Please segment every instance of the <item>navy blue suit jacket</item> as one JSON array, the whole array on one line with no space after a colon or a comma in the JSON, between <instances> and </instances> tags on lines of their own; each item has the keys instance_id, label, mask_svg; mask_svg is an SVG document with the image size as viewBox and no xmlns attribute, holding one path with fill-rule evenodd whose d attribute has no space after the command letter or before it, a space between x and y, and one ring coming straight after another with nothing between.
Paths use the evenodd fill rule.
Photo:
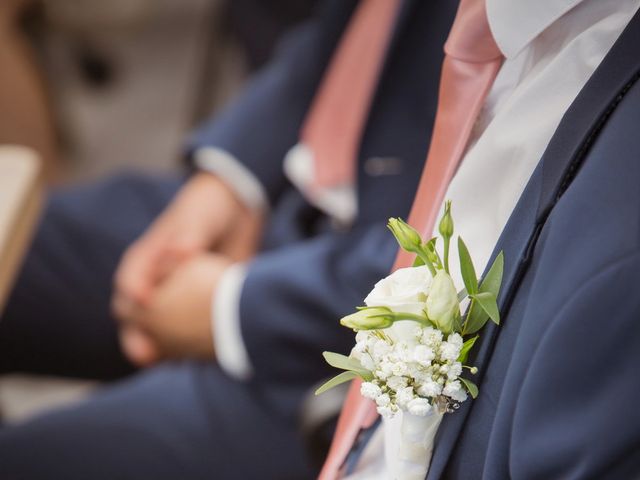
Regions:
<instances>
[{"instance_id":1,"label":"navy blue suit jacket","mask_svg":"<svg viewBox=\"0 0 640 480\"><path fill-rule=\"evenodd\" d=\"M444 420L438 435L428 479L625 479L640 478L640 378L636 370L640 364L640 291L637 280L640 264L640 41L640 13L632 21L564 116L497 244L496 251L504 249L506 262L505 282L500 301L504 324L483 330L479 352L473 360L480 369L480 396Z\"/></svg>"}]
</instances>

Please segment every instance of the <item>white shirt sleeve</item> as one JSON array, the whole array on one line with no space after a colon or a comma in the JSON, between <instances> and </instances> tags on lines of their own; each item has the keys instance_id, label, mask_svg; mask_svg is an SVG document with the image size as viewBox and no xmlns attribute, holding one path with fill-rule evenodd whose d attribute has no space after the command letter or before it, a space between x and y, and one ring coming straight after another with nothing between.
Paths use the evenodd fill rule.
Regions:
<instances>
[{"instance_id":1,"label":"white shirt sleeve","mask_svg":"<svg viewBox=\"0 0 640 480\"><path fill-rule=\"evenodd\" d=\"M265 189L255 175L233 156L224 150L213 147L207 147L197 150L194 154L194 163L200 169L214 174L220 178L231 187L241 201L250 209L264 211L268 210L269 203Z\"/></svg>"},{"instance_id":2,"label":"white shirt sleeve","mask_svg":"<svg viewBox=\"0 0 640 480\"><path fill-rule=\"evenodd\" d=\"M252 369L240 329L239 302L247 268L241 264L235 264L228 268L223 274L215 294L212 299L211 317L215 350L219 366L229 375L241 381L251 377ZM226 183L250 210L268 211L268 198L264 188L255 175L234 157L224 150L213 147L207 147L194 152L194 162L198 168L216 175Z\"/></svg>"},{"instance_id":3,"label":"white shirt sleeve","mask_svg":"<svg viewBox=\"0 0 640 480\"><path fill-rule=\"evenodd\" d=\"M215 350L218 362L223 371L232 377L242 381L248 379L252 373L252 366L242 336L240 325L240 314L239 310L240 298L247 271L246 265L237 263L226 269L221 278L215 295L212 300L212 325Z\"/></svg>"}]
</instances>

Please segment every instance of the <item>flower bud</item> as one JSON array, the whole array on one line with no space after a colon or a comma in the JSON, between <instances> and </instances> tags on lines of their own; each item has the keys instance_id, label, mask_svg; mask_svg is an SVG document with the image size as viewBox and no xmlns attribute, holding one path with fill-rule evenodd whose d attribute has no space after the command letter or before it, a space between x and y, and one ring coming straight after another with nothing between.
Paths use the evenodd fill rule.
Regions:
<instances>
[{"instance_id":1,"label":"flower bud","mask_svg":"<svg viewBox=\"0 0 640 480\"><path fill-rule=\"evenodd\" d=\"M421 248L422 242L421 238L418 232L400 218L389 218L388 227L392 232L401 247L405 250L411 252L416 252Z\"/></svg>"},{"instance_id":2,"label":"flower bud","mask_svg":"<svg viewBox=\"0 0 640 480\"><path fill-rule=\"evenodd\" d=\"M382 329L387 328L392 325L393 320L390 309L383 307L373 307L371 308L366 308L344 317L340 321L341 325L356 330L365 330Z\"/></svg>"},{"instance_id":3,"label":"flower bud","mask_svg":"<svg viewBox=\"0 0 640 480\"><path fill-rule=\"evenodd\" d=\"M439 224L439 231L440 235L444 238L452 238L454 230L454 225L451 213L451 201L445 201L445 210Z\"/></svg>"},{"instance_id":4,"label":"flower bud","mask_svg":"<svg viewBox=\"0 0 640 480\"><path fill-rule=\"evenodd\" d=\"M433 280L428 297L426 301L426 311L429 318L436 323L439 329L446 334L452 332L455 318L459 311L459 304L456 290L450 275L443 270L439 270Z\"/></svg>"}]
</instances>

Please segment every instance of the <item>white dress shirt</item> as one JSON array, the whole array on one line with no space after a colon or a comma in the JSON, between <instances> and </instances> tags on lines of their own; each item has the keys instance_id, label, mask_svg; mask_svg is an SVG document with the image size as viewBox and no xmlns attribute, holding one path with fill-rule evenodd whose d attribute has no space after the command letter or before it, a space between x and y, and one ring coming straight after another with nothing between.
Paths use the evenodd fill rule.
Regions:
<instances>
[{"instance_id":1,"label":"white dress shirt","mask_svg":"<svg viewBox=\"0 0 640 480\"><path fill-rule=\"evenodd\" d=\"M489 24L505 61L485 102L461 164L446 193L446 199L451 200L456 232L464 238L474 260L477 271L483 271L507 221L565 112L640 6L640 0L486 0ZM386 467L383 452L389 453L397 449L397 438L390 434L391 429L380 428L365 449L355 473L347 480L388 480L394 476ZM460 276L456 242L452 243L450 270L457 285L464 285Z\"/></svg>"}]
</instances>

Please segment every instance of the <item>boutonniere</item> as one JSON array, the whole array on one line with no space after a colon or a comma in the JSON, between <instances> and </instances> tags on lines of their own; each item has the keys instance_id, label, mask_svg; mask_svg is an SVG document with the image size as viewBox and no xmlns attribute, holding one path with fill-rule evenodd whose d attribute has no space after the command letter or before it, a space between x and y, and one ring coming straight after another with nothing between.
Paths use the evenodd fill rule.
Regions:
<instances>
[{"instance_id":1,"label":"boutonniere","mask_svg":"<svg viewBox=\"0 0 640 480\"><path fill-rule=\"evenodd\" d=\"M418 421L422 430L432 430L431 442L443 414L455 411L469 396L476 398L479 390L470 377L477 373L477 367L467 364L468 356L487 321L500 322L497 298L502 281L504 261L502 252L498 255L482 280L478 280L470 254L462 238L457 238L460 272L464 285L456 286L449 269L449 253L454 230L451 203L447 202L439 226L439 237L423 240L417 231L400 219L390 218L388 226L402 249L417 255L413 267L399 269L377 283L357 311L341 319L341 324L356 331L356 343L349 356L328 352L323 354L329 365L344 371L318 388L316 395L356 377L362 378L361 395L374 401L383 419L392 419L399 414L405 418L430 419ZM430 459L429 439L420 438L417 442L423 446ZM403 430L416 431L403 423Z\"/></svg>"}]
</instances>

